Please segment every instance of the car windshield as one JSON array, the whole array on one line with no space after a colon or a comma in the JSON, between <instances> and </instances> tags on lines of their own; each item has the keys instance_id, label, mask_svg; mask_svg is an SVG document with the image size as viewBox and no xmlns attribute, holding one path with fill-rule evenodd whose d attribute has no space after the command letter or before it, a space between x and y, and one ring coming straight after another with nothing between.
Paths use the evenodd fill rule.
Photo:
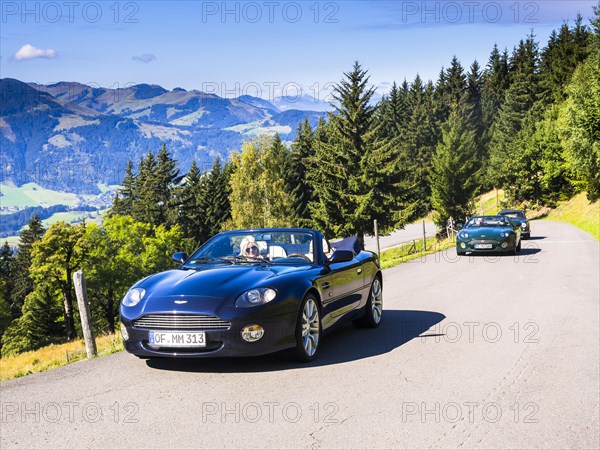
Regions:
<instances>
[{"instance_id":1,"label":"car windshield","mask_svg":"<svg viewBox=\"0 0 600 450\"><path fill-rule=\"evenodd\" d=\"M191 256L183 267L190 268L203 264L212 263L222 263L237 264L260 263L309 264L314 262L313 242L314 238L311 232L296 231L251 232L233 231L219 234L208 241Z\"/></svg>"},{"instance_id":2,"label":"car windshield","mask_svg":"<svg viewBox=\"0 0 600 450\"><path fill-rule=\"evenodd\" d=\"M466 226L467 228L488 227L503 227L510 226L509 219L503 216L480 216L476 217L472 217L469 221Z\"/></svg>"},{"instance_id":3,"label":"car windshield","mask_svg":"<svg viewBox=\"0 0 600 450\"><path fill-rule=\"evenodd\" d=\"M511 212L503 212L499 214L505 216L506 216L514 218L518 218L522 219L526 217L525 216L524 213L518 211L515 211Z\"/></svg>"}]
</instances>

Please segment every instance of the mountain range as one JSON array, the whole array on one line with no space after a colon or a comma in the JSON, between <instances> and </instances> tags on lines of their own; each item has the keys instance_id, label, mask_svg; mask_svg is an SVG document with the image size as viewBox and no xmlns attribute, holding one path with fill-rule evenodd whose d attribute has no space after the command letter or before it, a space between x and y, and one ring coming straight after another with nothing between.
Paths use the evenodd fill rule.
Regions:
<instances>
[{"instance_id":1,"label":"mountain range","mask_svg":"<svg viewBox=\"0 0 600 450\"><path fill-rule=\"evenodd\" d=\"M226 159L231 151L238 150L243 142L258 135L279 133L283 140L292 140L300 123L306 118L313 126L332 109L331 105L308 97L281 97L270 101L246 95L235 98L225 98L195 90L174 89L169 91L158 85L141 84L121 89L99 88L75 82L62 82L49 85L43 85L6 78L0 81L0 181L9 181L19 185L33 181L46 188L77 193L98 193L98 182L109 185L121 183L128 159L136 163L148 150L157 151L164 141L184 172L195 158L201 167L207 168L217 155Z\"/></svg>"}]
</instances>

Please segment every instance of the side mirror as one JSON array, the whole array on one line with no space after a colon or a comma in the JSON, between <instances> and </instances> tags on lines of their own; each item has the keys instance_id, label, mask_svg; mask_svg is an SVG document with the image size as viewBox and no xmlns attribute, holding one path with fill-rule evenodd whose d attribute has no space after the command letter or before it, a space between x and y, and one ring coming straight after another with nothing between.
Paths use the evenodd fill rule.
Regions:
<instances>
[{"instance_id":1,"label":"side mirror","mask_svg":"<svg viewBox=\"0 0 600 450\"><path fill-rule=\"evenodd\" d=\"M336 250L332 255L329 260L330 263L349 262L350 260L351 262L354 257L354 253L350 250Z\"/></svg>"},{"instance_id":2,"label":"side mirror","mask_svg":"<svg viewBox=\"0 0 600 450\"><path fill-rule=\"evenodd\" d=\"M177 252L172 255L173 262L174 261L182 264L183 263L187 260L188 256L187 253L183 252Z\"/></svg>"}]
</instances>

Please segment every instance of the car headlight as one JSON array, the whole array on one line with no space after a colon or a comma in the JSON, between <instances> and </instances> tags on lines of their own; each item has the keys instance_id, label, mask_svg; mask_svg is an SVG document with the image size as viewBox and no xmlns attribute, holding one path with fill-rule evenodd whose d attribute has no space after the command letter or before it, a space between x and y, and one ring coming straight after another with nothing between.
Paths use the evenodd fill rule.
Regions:
<instances>
[{"instance_id":1,"label":"car headlight","mask_svg":"<svg viewBox=\"0 0 600 450\"><path fill-rule=\"evenodd\" d=\"M461 232L459 235L459 237L465 239L469 238L469 234L465 232Z\"/></svg>"},{"instance_id":2,"label":"car headlight","mask_svg":"<svg viewBox=\"0 0 600 450\"><path fill-rule=\"evenodd\" d=\"M505 238L510 236L510 232L501 232L500 235L500 237Z\"/></svg>"},{"instance_id":3,"label":"car headlight","mask_svg":"<svg viewBox=\"0 0 600 450\"><path fill-rule=\"evenodd\" d=\"M131 307L137 305L141 301L145 294L145 290L141 288L132 288L127 292L122 301L123 305Z\"/></svg>"},{"instance_id":4,"label":"car headlight","mask_svg":"<svg viewBox=\"0 0 600 450\"><path fill-rule=\"evenodd\" d=\"M522 224L521 222L521 227L524 228L526 228L526 224L524 221Z\"/></svg>"},{"instance_id":5,"label":"car headlight","mask_svg":"<svg viewBox=\"0 0 600 450\"><path fill-rule=\"evenodd\" d=\"M273 289L269 288L256 288L248 291L242 294L236 299L235 304L236 307L249 307L268 303L275 299L278 293Z\"/></svg>"}]
</instances>

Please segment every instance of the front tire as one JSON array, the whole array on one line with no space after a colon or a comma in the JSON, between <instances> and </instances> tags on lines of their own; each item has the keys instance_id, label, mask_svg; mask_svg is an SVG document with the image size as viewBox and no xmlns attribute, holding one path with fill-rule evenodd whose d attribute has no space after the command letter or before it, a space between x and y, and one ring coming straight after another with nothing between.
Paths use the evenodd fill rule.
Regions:
<instances>
[{"instance_id":1,"label":"front tire","mask_svg":"<svg viewBox=\"0 0 600 450\"><path fill-rule=\"evenodd\" d=\"M309 362L315 359L319 351L322 331L320 312L316 299L312 294L308 294L304 299L300 307L295 330L296 347L294 349L294 359L301 362Z\"/></svg>"},{"instance_id":2,"label":"front tire","mask_svg":"<svg viewBox=\"0 0 600 450\"><path fill-rule=\"evenodd\" d=\"M381 280L376 276L372 284L366 306L365 307L365 315L359 319L353 321L354 325L361 328L374 328L378 327L382 319L383 307L383 300Z\"/></svg>"}]
</instances>

